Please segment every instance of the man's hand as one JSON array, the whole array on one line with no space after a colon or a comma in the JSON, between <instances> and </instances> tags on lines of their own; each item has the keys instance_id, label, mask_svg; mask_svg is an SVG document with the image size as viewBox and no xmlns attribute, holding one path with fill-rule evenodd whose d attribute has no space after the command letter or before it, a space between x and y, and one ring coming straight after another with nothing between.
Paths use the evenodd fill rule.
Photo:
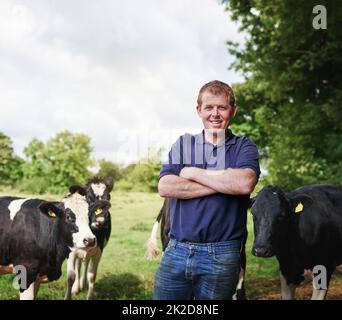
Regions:
<instances>
[{"instance_id":1,"label":"man's hand","mask_svg":"<svg viewBox=\"0 0 342 320\"><path fill-rule=\"evenodd\" d=\"M181 171L179 175L181 177L189 180L193 180L193 177L196 177L196 171L198 175L199 172L197 170L200 168L192 167L184 167Z\"/></svg>"},{"instance_id":2,"label":"man's hand","mask_svg":"<svg viewBox=\"0 0 342 320\"><path fill-rule=\"evenodd\" d=\"M161 197L168 197L182 199L189 199L201 197L211 195L218 192L208 187L201 184L179 176L173 175L166 175L159 179L158 190Z\"/></svg>"}]
</instances>

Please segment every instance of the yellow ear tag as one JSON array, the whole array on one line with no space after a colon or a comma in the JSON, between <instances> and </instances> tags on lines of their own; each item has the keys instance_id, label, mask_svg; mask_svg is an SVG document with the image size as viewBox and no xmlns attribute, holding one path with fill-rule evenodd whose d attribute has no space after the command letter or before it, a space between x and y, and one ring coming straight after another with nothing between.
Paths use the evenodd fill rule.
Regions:
<instances>
[{"instance_id":1,"label":"yellow ear tag","mask_svg":"<svg viewBox=\"0 0 342 320\"><path fill-rule=\"evenodd\" d=\"M95 212L95 215L97 215L101 214L103 210L101 208L97 208Z\"/></svg>"},{"instance_id":2,"label":"yellow ear tag","mask_svg":"<svg viewBox=\"0 0 342 320\"><path fill-rule=\"evenodd\" d=\"M52 217L56 217L56 214L51 210L49 210L48 213L49 216Z\"/></svg>"},{"instance_id":3,"label":"yellow ear tag","mask_svg":"<svg viewBox=\"0 0 342 320\"><path fill-rule=\"evenodd\" d=\"M301 202L296 206L295 211L295 213L299 213L304 210L302 209L304 208L302 203Z\"/></svg>"}]
</instances>

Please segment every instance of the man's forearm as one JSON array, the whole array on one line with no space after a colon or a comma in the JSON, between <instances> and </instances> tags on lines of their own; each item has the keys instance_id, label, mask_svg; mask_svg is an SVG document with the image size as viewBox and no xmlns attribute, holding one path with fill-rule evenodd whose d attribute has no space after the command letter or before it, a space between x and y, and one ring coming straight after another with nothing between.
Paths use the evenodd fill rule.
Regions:
<instances>
[{"instance_id":1,"label":"man's forearm","mask_svg":"<svg viewBox=\"0 0 342 320\"><path fill-rule=\"evenodd\" d=\"M164 197L168 197L180 199L189 199L211 195L218 192L209 187L203 185L197 182L193 181L174 175L166 175L161 178L158 185L158 189L160 196Z\"/></svg>"},{"instance_id":2,"label":"man's forearm","mask_svg":"<svg viewBox=\"0 0 342 320\"><path fill-rule=\"evenodd\" d=\"M236 195L243 194L249 194L253 191L257 181L257 177L253 169L228 169L217 171L219 170L208 170L192 167L188 167L181 170L180 176L184 178L201 184L215 190L220 193Z\"/></svg>"}]
</instances>

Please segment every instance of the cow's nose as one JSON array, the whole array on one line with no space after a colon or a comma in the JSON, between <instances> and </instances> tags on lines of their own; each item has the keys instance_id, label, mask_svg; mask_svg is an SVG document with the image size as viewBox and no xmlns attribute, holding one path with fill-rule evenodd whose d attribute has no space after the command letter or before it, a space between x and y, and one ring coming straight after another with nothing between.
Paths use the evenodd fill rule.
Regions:
<instances>
[{"instance_id":1,"label":"cow's nose","mask_svg":"<svg viewBox=\"0 0 342 320\"><path fill-rule=\"evenodd\" d=\"M265 257L269 256L269 252L268 248L264 247L253 247L252 252L253 255L259 257Z\"/></svg>"},{"instance_id":2,"label":"cow's nose","mask_svg":"<svg viewBox=\"0 0 342 320\"><path fill-rule=\"evenodd\" d=\"M84 238L83 242L86 247L91 247L95 246L96 242L96 238L94 237L86 237L88 238Z\"/></svg>"}]
</instances>

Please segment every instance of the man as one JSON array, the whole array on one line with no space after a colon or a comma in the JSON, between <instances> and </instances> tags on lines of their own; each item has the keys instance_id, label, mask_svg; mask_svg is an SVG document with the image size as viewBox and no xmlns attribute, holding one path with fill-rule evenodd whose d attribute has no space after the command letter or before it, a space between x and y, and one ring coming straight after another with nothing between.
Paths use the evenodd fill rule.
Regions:
<instances>
[{"instance_id":1,"label":"man","mask_svg":"<svg viewBox=\"0 0 342 320\"><path fill-rule=\"evenodd\" d=\"M249 197L257 182L260 172L258 161L259 157L256 145L246 137L237 137L227 127L237 111L233 90L226 84L219 81L212 81L203 86L199 93L197 104L197 112L203 123L204 129L201 134L193 135L185 134L179 138L170 151L168 163L163 165L159 179L158 189L161 196L173 198L170 210L171 220L170 241L155 275L154 292L154 299L172 300L177 299L231 299L237 283L240 266L240 252L243 239L246 235L247 212Z\"/></svg>"}]
</instances>

